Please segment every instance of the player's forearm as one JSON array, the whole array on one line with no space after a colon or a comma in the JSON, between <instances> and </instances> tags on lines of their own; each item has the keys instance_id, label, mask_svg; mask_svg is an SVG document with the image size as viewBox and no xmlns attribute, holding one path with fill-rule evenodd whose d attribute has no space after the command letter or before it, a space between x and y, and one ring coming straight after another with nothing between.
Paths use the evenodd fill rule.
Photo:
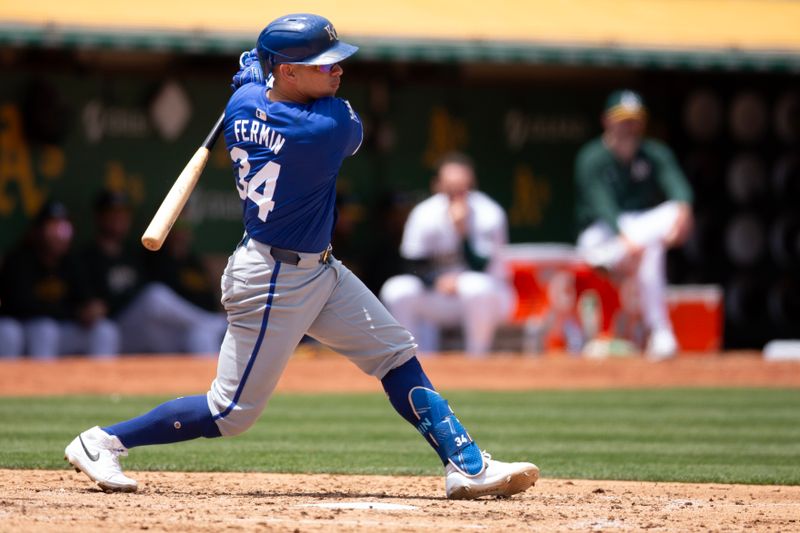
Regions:
<instances>
[{"instance_id":1,"label":"player's forearm","mask_svg":"<svg viewBox=\"0 0 800 533\"><path fill-rule=\"evenodd\" d=\"M693 227L693 215L691 205L684 202L678 203L678 212L673 226L665 239L665 244L669 247L676 246L683 243L688 237Z\"/></svg>"}]
</instances>

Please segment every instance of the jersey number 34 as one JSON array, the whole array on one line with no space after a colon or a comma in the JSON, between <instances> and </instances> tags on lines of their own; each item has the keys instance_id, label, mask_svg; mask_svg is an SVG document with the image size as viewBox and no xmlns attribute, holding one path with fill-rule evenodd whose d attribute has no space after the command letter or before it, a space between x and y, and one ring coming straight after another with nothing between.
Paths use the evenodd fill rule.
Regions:
<instances>
[{"instance_id":1,"label":"jersey number 34","mask_svg":"<svg viewBox=\"0 0 800 533\"><path fill-rule=\"evenodd\" d=\"M237 189L240 197L244 202L248 198L258 206L258 218L262 221L266 221L268 215L274 209L275 203L272 199L281 169L280 164L271 161L264 165L257 173L247 180L251 168L248 152L239 147L235 147L229 151L231 159L239 164ZM263 184L263 191L259 190Z\"/></svg>"}]
</instances>

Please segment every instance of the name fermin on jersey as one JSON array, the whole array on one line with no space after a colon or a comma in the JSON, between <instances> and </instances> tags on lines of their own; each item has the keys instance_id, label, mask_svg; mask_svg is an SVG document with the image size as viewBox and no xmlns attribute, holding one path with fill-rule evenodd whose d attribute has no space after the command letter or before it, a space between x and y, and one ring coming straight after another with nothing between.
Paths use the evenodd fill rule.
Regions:
<instances>
[{"instance_id":1,"label":"name fermin on jersey","mask_svg":"<svg viewBox=\"0 0 800 533\"><path fill-rule=\"evenodd\" d=\"M234 120L233 131L237 142L253 142L264 146L275 154L279 153L285 142L285 138L277 132L265 124L257 120L240 119L242 120Z\"/></svg>"}]
</instances>

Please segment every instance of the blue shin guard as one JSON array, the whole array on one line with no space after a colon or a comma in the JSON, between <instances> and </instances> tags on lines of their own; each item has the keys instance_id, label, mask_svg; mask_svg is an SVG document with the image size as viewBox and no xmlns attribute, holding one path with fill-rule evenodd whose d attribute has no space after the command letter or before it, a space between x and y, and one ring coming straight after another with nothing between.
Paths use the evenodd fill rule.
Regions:
<instances>
[{"instance_id":1,"label":"blue shin guard","mask_svg":"<svg viewBox=\"0 0 800 533\"><path fill-rule=\"evenodd\" d=\"M480 475L484 469L484 459L480 450L453 412L445 399L440 396L437 392L428 388L418 386L411 389L409 393L409 401L418 421L416 425L417 430L431 442L444 463L449 462L465 474L471 476Z\"/></svg>"}]
</instances>

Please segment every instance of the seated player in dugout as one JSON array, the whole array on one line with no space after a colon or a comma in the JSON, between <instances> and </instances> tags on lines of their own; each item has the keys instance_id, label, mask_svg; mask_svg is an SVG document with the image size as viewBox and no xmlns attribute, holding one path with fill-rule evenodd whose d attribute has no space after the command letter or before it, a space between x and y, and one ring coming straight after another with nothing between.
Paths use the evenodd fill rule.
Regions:
<instances>
[{"instance_id":1,"label":"seated player in dugout","mask_svg":"<svg viewBox=\"0 0 800 533\"><path fill-rule=\"evenodd\" d=\"M146 252L145 257L145 268L150 280L162 283L174 290L178 295L199 308L212 312L220 311L219 297L213 286L211 276L202 258L193 248L194 232L191 223L184 218L179 218L174 224L161 249L157 252Z\"/></svg>"},{"instance_id":2,"label":"seated player in dugout","mask_svg":"<svg viewBox=\"0 0 800 533\"><path fill-rule=\"evenodd\" d=\"M119 350L119 333L115 324L106 318L107 308L101 300L92 296L89 279L72 251L74 228L65 205L56 201L49 201L41 209L18 246L7 255L0 275L0 357L11 358L25 355L37 359L52 359L59 356L85 354L95 357L114 356Z\"/></svg>"},{"instance_id":3,"label":"seated player in dugout","mask_svg":"<svg viewBox=\"0 0 800 533\"><path fill-rule=\"evenodd\" d=\"M603 134L583 146L577 156L575 166L577 241L578 250L589 264L605 271L634 276L637 281L642 314L648 334L645 351L650 359L659 360L675 356L678 347L666 306L666 253L669 248L680 245L688 236L693 223L692 208L693 193L671 150L663 143L644 136L647 114L641 95L629 90L620 90L609 94L602 118Z\"/></svg>"},{"instance_id":4,"label":"seated player in dugout","mask_svg":"<svg viewBox=\"0 0 800 533\"><path fill-rule=\"evenodd\" d=\"M81 255L84 270L91 276L94 293L105 302L110 316L119 327L122 353L178 353L207 354L216 353L228 323L222 313L210 312L180 294L161 279L154 279L149 276L142 256L145 252L130 240L132 221L132 205L129 197L122 191L105 189L98 192L94 200L95 232L92 241L85 246Z\"/></svg>"},{"instance_id":5,"label":"seated player in dugout","mask_svg":"<svg viewBox=\"0 0 800 533\"><path fill-rule=\"evenodd\" d=\"M392 406L426 438L444 464L446 496L456 499L493 495L507 496L529 489L538 478L538 467L528 462L499 462L481 450L421 368L411 334L394 319L370 290L332 254L329 243L333 232L337 174L344 159L356 153L364 136L361 119L347 101L336 97L344 71L341 63L358 49L339 40L331 22L316 14L297 14L281 17L268 24L256 40L256 48L240 55L240 69L233 77L234 92L225 110L224 137L232 159L233 189L242 201L245 234L231 256L222 278L222 300L230 323L220 350L216 376L207 393L175 399L131 420L83 431L65 448L65 459L107 491L136 491L138 483L123 473L118 458L137 446L237 435L251 427L262 413L292 353L305 333L348 358L362 371L380 380ZM273 77L265 82L265 72Z\"/></svg>"},{"instance_id":6,"label":"seated player in dugout","mask_svg":"<svg viewBox=\"0 0 800 533\"><path fill-rule=\"evenodd\" d=\"M386 281L380 292L381 299L395 318L410 330L423 353L438 352L441 327L461 326L467 355L474 357L486 356L490 352L497 327L508 320L513 307L513 293L510 285L500 273L489 271L492 259L508 239L507 217L501 206L487 195L477 190L474 165L470 157L460 153L452 153L444 156L439 163L431 186L433 195L415 206L410 213L404 227L400 253L406 262L408 273L395 276Z\"/></svg>"}]
</instances>

